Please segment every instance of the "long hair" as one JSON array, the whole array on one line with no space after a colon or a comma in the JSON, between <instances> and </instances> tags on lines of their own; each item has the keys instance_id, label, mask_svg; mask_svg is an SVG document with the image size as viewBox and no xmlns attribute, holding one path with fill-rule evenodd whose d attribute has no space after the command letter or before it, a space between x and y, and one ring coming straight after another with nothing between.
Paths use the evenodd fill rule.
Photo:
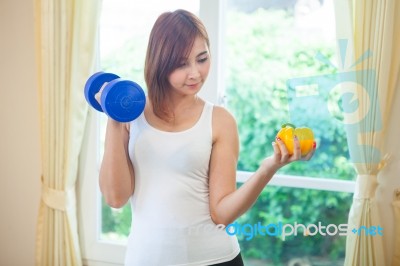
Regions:
<instances>
[{"instance_id":1,"label":"long hair","mask_svg":"<svg viewBox=\"0 0 400 266\"><path fill-rule=\"evenodd\" d=\"M148 92L148 96L152 104L154 114L160 118L166 121L171 117L167 104L168 94L171 89L171 86L168 80L169 76L180 64L183 58L187 58L191 50L196 37L199 36L205 40L209 48L209 40L205 27L198 17L191 13L185 10L177 10L173 12L167 12L160 15L156 21L150 34L146 55L144 73Z\"/></svg>"}]
</instances>

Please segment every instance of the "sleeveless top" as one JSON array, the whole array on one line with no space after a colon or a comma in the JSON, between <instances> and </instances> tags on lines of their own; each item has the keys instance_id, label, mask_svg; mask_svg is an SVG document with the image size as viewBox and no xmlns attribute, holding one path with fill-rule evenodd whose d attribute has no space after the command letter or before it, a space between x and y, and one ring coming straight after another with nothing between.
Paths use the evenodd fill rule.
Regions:
<instances>
[{"instance_id":1,"label":"sleeveless top","mask_svg":"<svg viewBox=\"0 0 400 266\"><path fill-rule=\"evenodd\" d=\"M213 104L206 102L199 120L189 129L178 132L167 132L152 127L146 120L144 113L130 124L129 155L134 167L135 179L135 190L130 200L132 211L132 222L125 259L125 265L134 266L191 265L209 265L229 261L233 259L239 254L240 250L236 236L229 236L221 226L215 225L211 218L209 206L209 165L212 146L212 118Z\"/></svg>"}]
</instances>

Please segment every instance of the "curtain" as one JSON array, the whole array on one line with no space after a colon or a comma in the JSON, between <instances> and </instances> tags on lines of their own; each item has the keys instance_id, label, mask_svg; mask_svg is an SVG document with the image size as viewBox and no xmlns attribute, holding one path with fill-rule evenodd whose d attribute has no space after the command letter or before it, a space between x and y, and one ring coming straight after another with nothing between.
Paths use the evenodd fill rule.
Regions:
<instances>
[{"instance_id":1,"label":"curtain","mask_svg":"<svg viewBox=\"0 0 400 266\"><path fill-rule=\"evenodd\" d=\"M44 266L63 265L82 265L77 226L75 185L77 176L78 160L82 142L87 113L87 105L84 98L83 89L86 79L94 69L94 63L96 48L99 16L101 2L96 0L87 0L83 1L75 0L35 0L35 27L36 57L38 69L39 104L40 108L42 167L42 193L38 216L36 246L36 265Z\"/></svg>"},{"instance_id":2,"label":"curtain","mask_svg":"<svg viewBox=\"0 0 400 266\"><path fill-rule=\"evenodd\" d=\"M350 155L357 172L356 187L351 208L348 219L349 233L347 237L345 265L387 265L382 242L382 237L379 233L380 217L374 194L379 184L378 174L388 161L388 156L382 153L386 134L389 129L388 122L396 85L399 80L400 52L400 16L400 1L394 0L367 1L361 0L345 1L346 0L336 2L337 33L340 40L346 38L349 49L343 53L345 45L340 46L341 61L344 62L344 55L348 53L347 62L353 77L344 86L349 86L356 96L358 105L353 117L345 123ZM379 178L391 178L387 176L379 176ZM355 102L349 102L348 107ZM344 108L347 103L343 103Z\"/></svg>"},{"instance_id":3,"label":"curtain","mask_svg":"<svg viewBox=\"0 0 400 266\"><path fill-rule=\"evenodd\" d=\"M397 188L394 194L394 199L392 203L395 218L394 239L395 244L394 245L394 252L391 265L394 266L400 265L400 214L400 188Z\"/></svg>"}]
</instances>

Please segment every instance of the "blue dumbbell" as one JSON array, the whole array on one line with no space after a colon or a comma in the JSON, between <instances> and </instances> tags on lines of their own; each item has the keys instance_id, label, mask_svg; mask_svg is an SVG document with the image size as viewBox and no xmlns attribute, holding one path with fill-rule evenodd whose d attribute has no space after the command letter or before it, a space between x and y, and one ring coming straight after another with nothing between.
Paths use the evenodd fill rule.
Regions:
<instances>
[{"instance_id":1,"label":"blue dumbbell","mask_svg":"<svg viewBox=\"0 0 400 266\"><path fill-rule=\"evenodd\" d=\"M111 73L97 72L90 77L86 82L84 92L87 102L98 111L106 113L109 117L119 122L130 122L137 118L143 111L145 106L146 100L145 94L142 88L136 83L132 81L122 79L117 75ZM99 92L101 88L106 83L107 83L102 92L101 96L100 103L95 99L95 95Z\"/></svg>"}]
</instances>

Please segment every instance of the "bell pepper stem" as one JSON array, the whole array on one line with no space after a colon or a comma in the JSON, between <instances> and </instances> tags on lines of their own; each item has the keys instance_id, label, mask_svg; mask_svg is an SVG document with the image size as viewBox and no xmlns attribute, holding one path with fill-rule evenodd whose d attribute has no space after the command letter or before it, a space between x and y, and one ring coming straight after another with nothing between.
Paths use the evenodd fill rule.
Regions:
<instances>
[{"instance_id":1,"label":"bell pepper stem","mask_svg":"<svg viewBox=\"0 0 400 266\"><path fill-rule=\"evenodd\" d=\"M284 127L289 126L293 128L296 128L294 124L288 123L286 123L282 125L282 128L286 128Z\"/></svg>"}]
</instances>

